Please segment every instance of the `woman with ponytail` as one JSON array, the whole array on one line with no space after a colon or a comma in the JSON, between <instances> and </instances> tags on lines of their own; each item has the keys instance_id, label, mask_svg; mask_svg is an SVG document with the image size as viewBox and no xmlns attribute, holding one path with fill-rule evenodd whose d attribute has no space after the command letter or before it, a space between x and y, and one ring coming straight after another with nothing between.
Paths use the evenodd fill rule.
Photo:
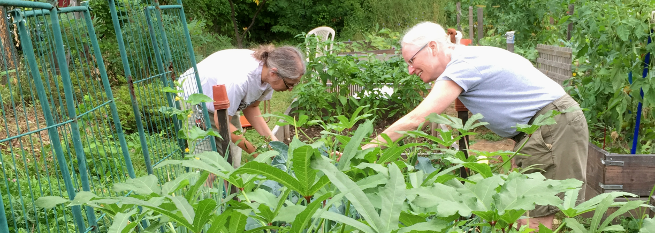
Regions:
<instances>
[{"instance_id":1,"label":"woman with ponytail","mask_svg":"<svg viewBox=\"0 0 655 233\"><path fill-rule=\"evenodd\" d=\"M229 122L229 130L231 134L230 152L232 164L235 168L240 166L242 149L249 153L254 153L255 147L241 135L235 134L237 130L242 130L239 111L242 111L245 117L259 134L273 141L279 140L272 133L262 116L259 106L261 101L270 100L274 91L285 91L293 89L305 72L305 63L301 52L295 47L285 46L277 48L271 45L265 45L253 50L243 49L229 49L216 52L197 64L197 70L203 94L213 97L212 86L220 84L225 84L230 105L228 109ZM186 81L184 87L186 93L195 92L195 82ZM193 68L184 73L181 78L191 78L195 77ZM207 109L212 120L215 111L212 104L208 104ZM218 132L217 126L211 121L212 128Z\"/></svg>"}]
</instances>

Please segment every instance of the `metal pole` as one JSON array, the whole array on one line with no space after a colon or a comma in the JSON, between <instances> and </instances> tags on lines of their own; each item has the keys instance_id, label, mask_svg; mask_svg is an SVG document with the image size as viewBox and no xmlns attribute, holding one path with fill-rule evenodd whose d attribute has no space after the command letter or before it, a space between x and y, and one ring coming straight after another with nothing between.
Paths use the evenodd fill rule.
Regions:
<instances>
[{"instance_id":1,"label":"metal pole","mask_svg":"<svg viewBox=\"0 0 655 233\"><path fill-rule=\"evenodd\" d=\"M66 60L66 52L64 48L62 35L57 12L57 8L52 8L50 14L51 24L55 43L57 60L60 68L60 72L66 100L66 106L69 117L72 121L70 124L73 143L79 169L79 173L82 184L82 191L91 191L89 185L87 164L86 163L86 158L80 135L77 115L75 107L70 74ZM85 207L88 222L93 224L92 229L97 228L96 222L97 222L93 207Z\"/></svg>"},{"instance_id":2,"label":"metal pole","mask_svg":"<svg viewBox=\"0 0 655 233\"><path fill-rule=\"evenodd\" d=\"M134 113L140 140L141 147L145 162L146 168L148 174L153 174L153 171L150 157L142 122L141 115L134 90L132 76L129 65L121 30L115 6L114 0L107 0L109 6L115 32L121 56L122 63L128 83L128 88L130 92L132 108Z\"/></svg>"},{"instance_id":3,"label":"metal pole","mask_svg":"<svg viewBox=\"0 0 655 233\"><path fill-rule=\"evenodd\" d=\"M196 63L195 57L191 40L187 24L183 7L180 11L180 17L184 31L184 33L186 38L187 46L189 53L189 58L194 69L194 73L196 80L196 84L198 88L199 93L203 94L201 86L200 79ZM206 128L210 130L211 126L209 116L207 110L206 103L201 103L203 114L203 116L205 119ZM212 150L215 151L217 150L214 140L209 140ZM177 0L178 4L182 5L182 0Z\"/></svg>"},{"instance_id":4,"label":"metal pole","mask_svg":"<svg viewBox=\"0 0 655 233\"><path fill-rule=\"evenodd\" d=\"M21 12L17 11L13 11L14 17L18 26L19 36L22 42L22 50L29 66L34 83L37 90L37 93L47 125L52 126L55 124L40 74L39 68L34 55L34 50ZM64 155L57 127L48 127L48 134L57 158L58 165L63 177L66 190L70 200L75 199L75 189L72 182L69 170L67 168L67 162ZM80 206L71 207L75 223L80 233L86 229Z\"/></svg>"},{"instance_id":5,"label":"metal pole","mask_svg":"<svg viewBox=\"0 0 655 233\"><path fill-rule=\"evenodd\" d=\"M119 139L119 143L121 147L121 151L124 159L126 163L126 167L130 178L136 178L128 148L117 111L117 109L111 88L107 78L106 69L98 43L96 34L91 19L87 0L81 4L88 9L83 12L89 35L96 59L98 67L101 77L104 89L108 99L112 102L110 106L112 117L117 134Z\"/></svg>"}]
</instances>

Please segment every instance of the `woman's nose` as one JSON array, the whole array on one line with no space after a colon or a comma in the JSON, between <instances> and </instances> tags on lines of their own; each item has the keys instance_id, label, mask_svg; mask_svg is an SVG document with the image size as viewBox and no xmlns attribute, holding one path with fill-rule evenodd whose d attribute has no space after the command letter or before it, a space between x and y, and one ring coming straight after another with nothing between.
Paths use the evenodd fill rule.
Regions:
<instances>
[{"instance_id":1,"label":"woman's nose","mask_svg":"<svg viewBox=\"0 0 655 233\"><path fill-rule=\"evenodd\" d=\"M416 69L412 66L410 66L412 65L408 66L408 72L410 75L414 74L414 73Z\"/></svg>"}]
</instances>

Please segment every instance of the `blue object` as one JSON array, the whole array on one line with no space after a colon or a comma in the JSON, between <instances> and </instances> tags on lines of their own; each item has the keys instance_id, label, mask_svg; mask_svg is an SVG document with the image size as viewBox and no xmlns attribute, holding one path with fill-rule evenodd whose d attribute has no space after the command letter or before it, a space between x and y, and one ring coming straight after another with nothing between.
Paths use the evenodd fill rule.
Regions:
<instances>
[{"instance_id":1,"label":"blue object","mask_svg":"<svg viewBox=\"0 0 655 233\"><path fill-rule=\"evenodd\" d=\"M641 101L638 105L636 121L633 137L633 144L631 150L631 154L636 154L636 150L637 148L639 131L641 114L642 114L642 103ZM642 77L645 78L648 74L648 67L650 63L650 56L651 56L650 52L646 54L644 63L644 67ZM648 43L646 44L651 44L652 40L651 36L648 37ZM643 99L644 94L643 89L640 89L640 94ZM632 84L632 77L631 72L629 76L629 80ZM651 35L653 32L653 30L651 30Z\"/></svg>"}]
</instances>

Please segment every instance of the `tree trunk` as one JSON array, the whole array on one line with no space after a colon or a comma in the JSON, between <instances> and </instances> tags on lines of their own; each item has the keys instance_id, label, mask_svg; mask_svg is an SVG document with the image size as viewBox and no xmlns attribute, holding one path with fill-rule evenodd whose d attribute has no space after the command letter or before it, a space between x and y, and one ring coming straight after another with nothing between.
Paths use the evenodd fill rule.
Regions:
<instances>
[{"instance_id":1,"label":"tree trunk","mask_svg":"<svg viewBox=\"0 0 655 233\"><path fill-rule=\"evenodd\" d=\"M7 13L6 9L3 5L0 9L0 14L3 18L0 18L0 38L2 45L2 52L1 50L2 55L0 59L0 70L8 70L13 69L14 65L13 52L13 42L10 35L10 30L7 23L6 14Z\"/></svg>"},{"instance_id":2,"label":"tree trunk","mask_svg":"<svg viewBox=\"0 0 655 233\"><path fill-rule=\"evenodd\" d=\"M230 4L231 10L231 20L232 20L235 33L235 38L237 42L237 47L239 48L243 48L242 43L243 39L248 31L254 24L256 18L267 0L263 0L259 5L258 9L253 17L251 22L249 26L245 28L244 32L240 34L238 25L236 21L234 4L232 0L228 0Z\"/></svg>"}]
</instances>

